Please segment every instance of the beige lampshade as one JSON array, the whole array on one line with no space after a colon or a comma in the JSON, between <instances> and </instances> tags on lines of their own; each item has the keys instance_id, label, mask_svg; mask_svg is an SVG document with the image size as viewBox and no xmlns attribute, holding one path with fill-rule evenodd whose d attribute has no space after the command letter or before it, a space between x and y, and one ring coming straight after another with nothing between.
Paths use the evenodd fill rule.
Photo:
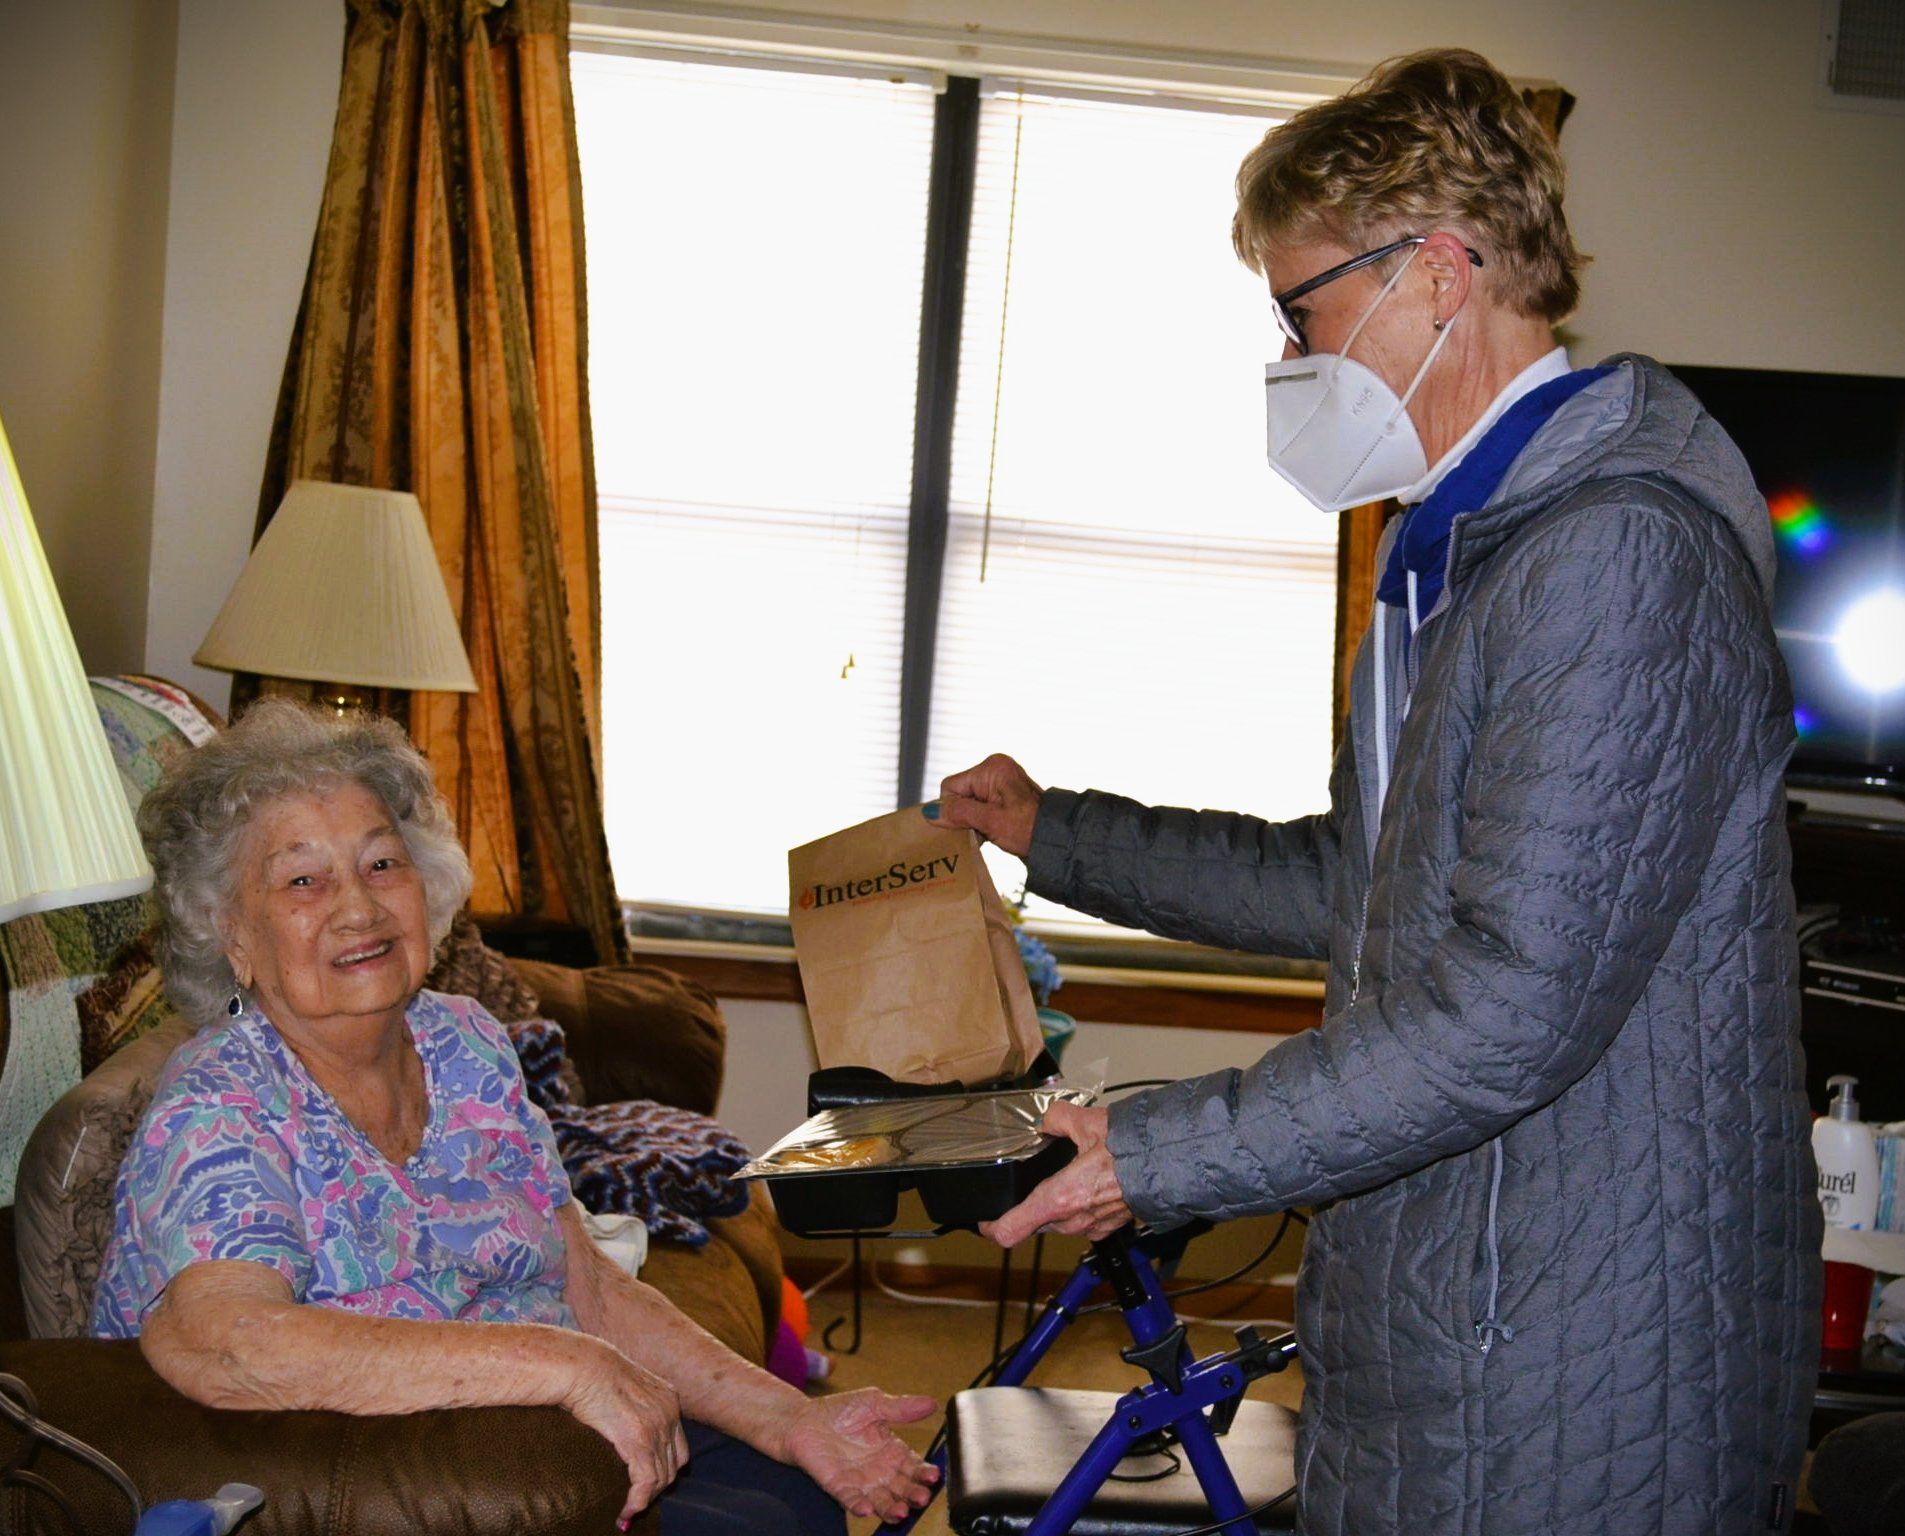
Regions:
<instances>
[{"instance_id":1,"label":"beige lampshade","mask_svg":"<svg viewBox=\"0 0 1905 1536\"><path fill-rule=\"evenodd\" d=\"M476 686L419 504L409 493L302 480L291 485L194 658L200 665L267 676L393 689L475 692Z\"/></svg>"},{"instance_id":2,"label":"beige lampshade","mask_svg":"<svg viewBox=\"0 0 1905 1536\"><path fill-rule=\"evenodd\" d=\"M153 878L29 509L4 426L0 424L0 922L55 908L136 895L149 887Z\"/></svg>"}]
</instances>

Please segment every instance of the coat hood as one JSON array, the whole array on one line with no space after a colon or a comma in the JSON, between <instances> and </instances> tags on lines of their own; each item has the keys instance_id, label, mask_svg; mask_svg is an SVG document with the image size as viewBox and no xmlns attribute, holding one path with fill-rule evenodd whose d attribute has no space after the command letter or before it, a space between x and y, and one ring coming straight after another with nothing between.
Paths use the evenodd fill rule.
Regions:
<instances>
[{"instance_id":1,"label":"coat hood","mask_svg":"<svg viewBox=\"0 0 1905 1536\"><path fill-rule=\"evenodd\" d=\"M1606 360L1615 371L1571 398L1520 455L1489 506L1457 519L1451 538L1449 580L1455 586L1531 517L1592 482L1645 476L1668 484L1727 524L1756 574L1764 599L1772 599L1775 559L1771 524L1765 503L1738 448L1693 394L1661 364L1637 354L1621 354Z\"/></svg>"}]
</instances>

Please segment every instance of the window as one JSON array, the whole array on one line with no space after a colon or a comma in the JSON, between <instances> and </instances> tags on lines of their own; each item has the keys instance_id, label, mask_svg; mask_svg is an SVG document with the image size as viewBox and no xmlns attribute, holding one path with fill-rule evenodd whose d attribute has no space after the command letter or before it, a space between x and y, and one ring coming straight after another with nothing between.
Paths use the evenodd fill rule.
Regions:
<instances>
[{"instance_id":1,"label":"window","mask_svg":"<svg viewBox=\"0 0 1905 1536\"><path fill-rule=\"evenodd\" d=\"M1262 418L1261 366L1283 348L1259 281L1236 261L1227 236L1236 166L1269 126L1262 117L1003 91L987 97L981 126L926 783L1006 749L1043 782L1110 789L1147 801L1295 815L1326 804L1337 529L1267 469ZM1034 901L1041 917L1077 916Z\"/></svg>"},{"instance_id":2,"label":"window","mask_svg":"<svg viewBox=\"0 0 1905 1536\"><path fill-rule=\"evenodd\" d=\"M600 509L605 823L619 892L628 899L784 912L787 846L892 807L925 205L935 102L931 85L769 69L676 63L576 51L572 64L585 202L591 405Z\"/></svg>"},{"instance_id":3,"label":"window","mask_svg":"<svg viewBox=\"0 0 1905 1536\"><path fill-rule=\"evenodd\" d=\"M784 912L786 848L884 810L992 750L1012 751L1042 781L1289 817L1326 803L1337 526L1284 488L1263 463L1260 367L1282 350L1260 283L1236 263L1226 238L1236 164L1269 124L1263 114L954 81L963 112L937 104L931 80L576 52L574 70L587 225L591 379L602 526L606 810L611 853L624 899L767 913ZM943 269L966 267L956 333L928 339L959 347L949 461L935 495L915 461L914 427L950 402L918 399L929 228ZM935 155L968 157L970 219L928 214ZM933 662L901 689L906 646ZM943 517L943 557L920 528ZM1009 859L997 869L1003 889L1022 878Z\"/></svg>"}]
</instances>

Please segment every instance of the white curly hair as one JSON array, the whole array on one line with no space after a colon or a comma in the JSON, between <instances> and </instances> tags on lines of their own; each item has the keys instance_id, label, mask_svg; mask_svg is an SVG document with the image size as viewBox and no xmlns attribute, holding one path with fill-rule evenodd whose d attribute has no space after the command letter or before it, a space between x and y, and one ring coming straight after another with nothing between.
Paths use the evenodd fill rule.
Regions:
<instances>
[{"instance_id":1,"label":"white curly hair","mask_svg":"<svg viewBox=\"0 0 1905 1536\"><path fill-rule=\"evenodd\" d=\"M225 953L242 837L259 809L285 796L318 791L342 781L356 783L377 797L391 815L423 882L431 946L438 945L469 896L470 866L426 761L395 722L378 717L342 719L315 707L284 699L263 699L251 706L231 727L185 758L142 800L137 822L156 875L155 890L161 913L160 957L168 996L188 1019L200 1026L220 1016L237 983Z\"/></svg>"}]
</instances>

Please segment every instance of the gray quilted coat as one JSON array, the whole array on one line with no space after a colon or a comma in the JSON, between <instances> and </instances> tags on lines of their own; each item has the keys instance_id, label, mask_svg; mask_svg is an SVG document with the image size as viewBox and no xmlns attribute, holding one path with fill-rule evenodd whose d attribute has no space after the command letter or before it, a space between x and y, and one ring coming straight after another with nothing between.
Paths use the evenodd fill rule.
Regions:
<instances>
[{"instance_id":1,"label":"gray quilted coat","mask_svg":"<svg viewBox=\"0 0 1905 1536\"><path fill-rule=\"evenodd\" d=\"M1273 1048L1254 1067L1187 1081L1114 1106L1109 1140L1131 1208L1154 1225L1315 1205L1298 1294L1298 1327L1306 1385L1298 1463L1302 1528L1319 1536L1743 1533L1788 1529L1816 1363L1820 1229L1797 1029L1796 953L1781 777L1793 735L1791 697L1768 617L1773 564L1769 520L1736 448L1657 363L1626 357L1567 404L1519 456L1490 505L1455 522L1444 594L1403 655L1401 613L1387 611L1358 652L1350 737L1335 766L1328 813L1279 824L1237 814L1147 807L1101 792L1047 792L1029 861L1034 889L1076 908L1181 939L1330 961L1324 1024Z\"/></svg>"}]
</instances>

